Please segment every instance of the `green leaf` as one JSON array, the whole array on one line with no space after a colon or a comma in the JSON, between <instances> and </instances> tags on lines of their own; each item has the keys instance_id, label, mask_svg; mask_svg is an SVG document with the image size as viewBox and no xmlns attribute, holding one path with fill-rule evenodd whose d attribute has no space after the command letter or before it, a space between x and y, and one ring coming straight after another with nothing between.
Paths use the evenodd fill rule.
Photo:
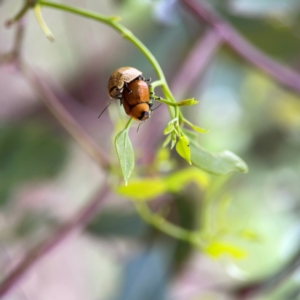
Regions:
<instances>
[{"instance_id":1,"label":"green leaf","mask_svg":"<svg viewBox=\"0 0 300 300\"><path fill-rule=\"evenodd\" d=\"M207 151L200 146L197 142L191 141L190 145L191 155L191 160L193 165L212 174L217 175L225 175L231 172L240 172L244 173L248 172L248 167L246 163L239 157L233 153L227 150L219 153L214 153Z\"/></svg>"},{"instance_id":2,"label":"green leaf","mask_svg":"<svg viewBox=\"0 0 300 300\"><path fill-rule=\"evenodd\" d=\"M165 148L160 148L156 154L156 156L154 160L154 162L160 162L169 161L170 159L170 150Z\"/></svg>"},{"instance_id":3,"label":"green leaf","mask_svg":"<svg viewBox=\"0 0 300 300\"><path fill-rule=\"evenodd\" d=\"M131 200L140 201L149 201L155 198L168 192L176 193L183 189L186 185L192 182L196 183L201 189L207 187L210 181L210 177L204 172L195 168L187 168L179 171L165 178L156 178L134 179L126 186L125 185L117 187L115 191L123 196L130 198Z\"/></svg>"},{"instance_id":4,"label":"green leaf","mask_svg":"<svg viewBox=\"0 0 300 300\"><path fill-rule=\"evenodd\" d=\"M194 132L187 129L183 129L184 134L188 137L190 142L191 156L191 160L193 165L209 173L216 175L225 175L231 172L239 172L248 173L248 167L246 163L239 157L233 153L227 150L219 153L214 153L206 150L199 145L197 139L198 135Z\"/></svg>"},{"instance_id":5,"label":"green leaf","mask_svg":"<svg viewBox=\"0 0 300 300\"><path fill-rule=\"evenodd\" d=\"M192 124L186 123L187 125L191 127L194 131L201 133L207 133L209 130L202 128L199 127Z\"/></svg>"},{"instance_id":6,"label":"green leaf","mask_svg":"<svg viewBox=\"0 0 300 300\"><path fill-rule=\"evenodd\" d=\"M186 99L181 101L176 104L179 106L189 106L194 105L199 103L199 101L197 101L193 98L188 98L190 99Z\"/></svg>"},{"instance_id":7,"label":"green leaf","mask_svg":"<svg viewBox=\"0 0 300 300\"><path fill-rule=\"evenodd\" d=\"M134 154L131 142L128 135L128 129L125 129L122 131L116 136L115 141L115 145L120 164L123 175L124 180L126 185L128 184L128 180L134 167Z\"/></svg>"},{"instance_id":8,"label":"green leaf","mask_svg":"<svg viewBox=\"0 0 300 300\"><path fill-rule=\"evenodd\" d=\"M175 132L174 131L171 135L171 149L173 149L177 141L177 136Z\"/></svg>"},{"instance_id":9,"label":"green leaf","mask_svg":"<svg viewBox=\"0 0 300 300\"><path fill-rule=\"evenodd\" d=\"M136 201L149 201L163 194L167 191L167 187L163 179L157 178L148 178L144 179L140 179L132 180L129 185L125 186L121 186L116 189L116 192L124 196Z\"/></svg>"},{"instance_id":10,"label":"green leaf","mask_svg":"<svg viewBox=\"0 0 300 300\"><path fill-rule=\"evenodd\" d=\"M188 138L190 142L193 141L197 141L198 135L196 132L183 128L182 129L182 130L184 133Z\"/></svg>"},{"instance_id":11,"label":"green leaf","mask_svg":"<svg viewBox=\"0 0 300 300\"><path fill-rule=\"evenodd\" d=\"M164 130L164 135L166 135L170 133L174 130L174 123L173 122L169 122L165 129Z\"/></svg>"},{"instance_id":12,"label":"green leaf","mask_svg":"<svg viewBox=\"0 0 300 300\"><path fill-rule=\"evenodd\" d=\"M182 135L183 136L180 136L176 144L176 150L178 154L182 157L190 164L192 164L191 159L191 153L189 145L189 140L186 136Z\"/></svg>"},{"instance_id":13,"label":"green leaf","mask_svg":"<svg viewBox=\"0 0 300 300\"><path fill-rule=\"evenodd\" d=\"M204 250L207 254L215 258L218 258L225 255L228 255L235 259L242 259L246 257L248 253L244 250L234 245L228 243L213 241L215 242L210 243Z\"/></svg>"},{"instance_id":14,"label":"green leaf","mask_svg":"<svg viewBox=\"0 0 300 300\"><path fill-rule=\"evenodd\" d=\"M187 185L192 182L197 184L199 188L203 188L207 187L210 181L210 178L208 174L196 168L194 168L188 167L187 169L183 169L177 172L176 172L169 176L164 179L167 186L168 191L175 193L180 191Z\"/></svg>"}]
</instances>

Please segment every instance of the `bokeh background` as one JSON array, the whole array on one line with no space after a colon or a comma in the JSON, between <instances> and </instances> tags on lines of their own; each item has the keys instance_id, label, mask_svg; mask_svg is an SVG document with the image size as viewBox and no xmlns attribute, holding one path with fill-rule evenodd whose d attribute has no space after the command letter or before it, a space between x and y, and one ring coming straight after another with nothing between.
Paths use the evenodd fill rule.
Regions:
<instances>
[{"instance_id":1,"label":"bokeh background","mask_svg":"<svg viewBox=\"0 0 300 300\"><path fill-rule=\"evenodd\" d=\"M219 188L211 196L210 205L204 207L200 205L208 191L194 184L188 184L178 193L163 195L157 202L165 204L171 212L171 221L191 230L205 217L209 218L214 232L245 251L246 255L243 259L228 255L215 255L195 249L190 245L171 238L143 222L129 200L111 191L100 212L83 233L70 236L36 264L4 299L44 300L48 299L77 300L87 299L110 300L158 300L243 299L248 290L251 299L276 300L300 299L300 280L298 266L300 258L300 225L299 221L300 195L300 104L299 90L286 88L278 81L235 53L231 48L217 38L210 25L196 18L182 1L168 0L63 0L64 4L85 8L102 14L120 16L122 24L126 26L150 49L161 65L173 92L178 100L193 97L201 102L196 106L184 108L184 115L197 125L209 129L209 133L201 135L201 145L211 151L231 150L245 160L249 167L249 174L232 174L223 178L209 177ZM67 220L100 189L104 178L108 177L112 185L122 184L113 142L114 136L121 130L128 118L116 103L98 120L98 115L109 101L107 94L107 81L112 71L121 66L132 66L141 70L146 78L156 79L154 71L143 55L109 27L93 21L45 7L42 14L55 37L55 42L51 43L46 39L30 11L22 21L24 37L18 58L8 56L14 44L17 25L7 28L3 24L21 8L23 0L1 0L0 5L0 50L1 54L0 81L0 273L2 280L30 248L47 239L58 226ZM296 0L215 0L194 2L208 4L252 44L272 59L300 72L300 2ZM188 167L176 153L160 150L164 139L163 130L169 120L167 109L163 104L136 134L136 125L130 133L138 165L133 176L161 176ZM64 107L110 158L116 169L105 170L95 163L72 138L36 95L34 87L18 69L21 61L30 66L51 89ZM243 237L230 234L244 231ZM153 170L155 164L161 165Z\"/></svg>"}]
</instances>

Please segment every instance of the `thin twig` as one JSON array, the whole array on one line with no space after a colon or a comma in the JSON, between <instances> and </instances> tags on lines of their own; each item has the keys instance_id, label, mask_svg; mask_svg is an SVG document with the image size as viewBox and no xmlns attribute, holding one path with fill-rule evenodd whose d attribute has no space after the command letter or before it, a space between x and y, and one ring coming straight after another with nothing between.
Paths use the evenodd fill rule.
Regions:
<instances>
[{"instance_id":1,"label":"thin twig","mask_svg":"<svg viewBox=\"0 0 300 300\"><path fill-rule=\"evenodd\" d=\"M214 29L209 29L199 40L195 45L188 55L186 59L183 63L178 69L177 73L173 79L171 85L171 89L177 97L181 94L185 93L197 80L197 79L203 72L206 67L209 63L220 46L223 40L220 34Z\"/></svg>"},{"instance_id":2,"label":"thin twig","mask_svg":"<svg viewBox=\"0 0 300 300\"><path fill-rule=\"evenodd\" d=\"M27 67L24 68L25 72L25 76L38 95L43 101L47 107L62 125L68 132L81 146L86 152L97 164L103 168L109 168L109 159L107 155L82 128L66 109L64 107L51 89L46 82L42 79L34 72Z\"/></svg>"},{"instance_id":3,"label":"thin twig","mask_svg":"<svg viewBox=\"0 0 300 300\"><path fill-rule=\"evenodd\" d=\"M12 53L13 54L15 58L19 59L21 54L21 50L24 39L25 29L26 19L24 16L18 23L15 38Z\"/></svg>"},{"instance_id":4,"label":"thin twig","mask_svg":"<svg viewBox=\"0 0 300 300\"><path fill-rule=\"evenodd\" d=\"M24 38L25 30L26 17L24 17L18 21L15 33L14 42L12 49L7 53L1 54L0 57L0 65L3 64L10 64L14 66L18 69L20 69L21 61L21 50Z\"/></svg>"},{"instance_id":5,"label":"thin twig","mask_svg":"<svg viewBox=\"0 0 300 300\"><path fill-rule=\"evenodd\" d=\"M252 45L245 39L229 24L210 8L205 5L203 1L187 0L180 0L184 5L193 12L196 17L206 22L215 28L229 45L240 55L254 65L263 70L282 84L291 89L299 93L300 91L300 74L272 59Z\"/></svg>"},{"instance_id":6,"label":"thin twig","mask_svg":"<svg viewBox=\"0 0 300 300\"><path fill-rule=\"evenodd\" d=\"M80 231L93 219L95 215L99 213L99 210L104 201L107 197L109 190L107 183L105 182L104 184L91 201L90 201L75 215L67 222L63 225L47 239L35 248L28 252L28 253L23 259L10 273L3 281L0 285L0 298L6 295L9 291L13 289L23 276L42 258L57 246L64 240L72 234L76 232Z\"/></svg>"},{"instance_id":7,"label":"thin twig","mask_svg":"<svg viewBox=\"0 0 300 300\"><path fill-rule=\"evenodd\" d=\"M30 7L28 3L26 1L23 6L19 12L14 17L10 19L5 22L6 27L9 27L13 25L18 22L21 18L23 18L25 14L26 14Z\"/></svg>"},{"instance_id":8,"label":"thin twig","mask_svg":"<svg viewBox=\"0 0 300 300\"><path fill-rule=\"evenodd\" d=\"M286 265L281 268L277 272L265 279L260 281L247 284L233 291L232 294L239 300L243 300L253 298L258 295L266 294L271 291L275 288L278 287L297 270L299 269L300 265L300 248L288 262Z\"/></svg>"}]
</instances>

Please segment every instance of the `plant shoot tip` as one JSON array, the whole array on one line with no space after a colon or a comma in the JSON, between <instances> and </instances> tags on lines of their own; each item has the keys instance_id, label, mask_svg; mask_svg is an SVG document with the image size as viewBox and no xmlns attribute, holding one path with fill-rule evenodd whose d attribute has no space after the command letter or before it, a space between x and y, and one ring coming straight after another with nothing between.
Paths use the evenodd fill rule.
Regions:
<instances>
[{"instance_id":1,"label":"plant shoot tip","mask_svg":"<svg viewBox=\"0 0 300 300\"><path fill-rule=\"evenodd\" d=\"M55 39L53 35L51 34L47 34L46 36L49 41L51 42L55 42Z\"/></svg>"}]
</instances>

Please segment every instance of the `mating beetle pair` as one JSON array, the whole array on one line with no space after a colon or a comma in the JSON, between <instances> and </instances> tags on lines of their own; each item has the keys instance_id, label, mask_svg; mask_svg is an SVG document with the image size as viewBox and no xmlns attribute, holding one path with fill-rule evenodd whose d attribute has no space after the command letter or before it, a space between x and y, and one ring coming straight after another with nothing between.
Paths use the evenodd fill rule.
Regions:
<instances>
[{"instance_id":1,"label":"mating beetle pair","mask_svg":"<svg viewBox=\"0 0 300 300\"><path fill-rule=\"evenodd\" d=\"M119 99L123 105L125 110L126 114L133 118L133 119L143 121L151 117L152 109L152 104L148 85L145 79L140 71L134 68L130 67L123 67L114 71L110 77L108 83L108 92L110 97L114 99Z\"/></svg>"}]
</instances>

